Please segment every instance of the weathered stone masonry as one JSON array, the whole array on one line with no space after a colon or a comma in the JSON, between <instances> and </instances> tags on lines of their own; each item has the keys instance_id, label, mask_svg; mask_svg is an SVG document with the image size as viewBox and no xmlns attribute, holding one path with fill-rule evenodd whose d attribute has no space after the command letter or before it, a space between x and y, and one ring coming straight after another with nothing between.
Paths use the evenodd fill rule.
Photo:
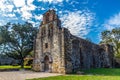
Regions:
<instances>
[{"instance_id":1,"label":"weathered stone masonry","mask_svg":"<svg viewBox=\"0 0 120 80\"><path fill-rule=\"evenodd\" d=\"M34 50L35 54L33 65L33 69L36 71L43 71L59 73L69 73L82 69L98 68L103 67L113 67L114 63L113 55L113 51L112 46L105 44L99 45L89 42L85 40L72 35L69 31L68 29L61 27L61 22L56 14L54 10L49 10L44 14L43 15L43 20L41 23L39 30L39 32L35 41L35 46Z\"/></svg>"}]
</instances>

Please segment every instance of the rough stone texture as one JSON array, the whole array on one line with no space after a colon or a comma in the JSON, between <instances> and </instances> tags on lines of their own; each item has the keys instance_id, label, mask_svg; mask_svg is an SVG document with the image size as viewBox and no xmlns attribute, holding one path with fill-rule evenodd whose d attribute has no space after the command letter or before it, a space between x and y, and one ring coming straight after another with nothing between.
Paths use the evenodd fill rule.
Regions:
<instances>
[{"instance_id":1,"label":"rough stone texture","mask_svg":"<svg viewBox=\"0 0 120 80\"><path fill-rule=\"evenodd\" d=\"M72 35L69 31L68 29L61 27L61 22L56 14L54 10L50 10L43 14L43 20L40 26L39 31L39 32L35 41L35 45L34 49L35 55L33 65L33 69L36 71L44 71L58 73L69 73L82 69L98 68L103 67L113 67L114 63L113 49L112 46L105 44L98 45L87 41L85 40Z\"/></svg>"}]
</instances>

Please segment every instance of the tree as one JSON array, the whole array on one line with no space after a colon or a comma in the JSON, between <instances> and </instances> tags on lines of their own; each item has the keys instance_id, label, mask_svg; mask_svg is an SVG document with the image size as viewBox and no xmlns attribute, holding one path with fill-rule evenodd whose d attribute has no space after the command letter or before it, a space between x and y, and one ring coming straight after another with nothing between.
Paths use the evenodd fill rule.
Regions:
<instances>
[{"instance_id":1,"label":"tree","mask_svg":"<svg viewBox=\"0 0 120 80\"><path fill-rule=\"evenodd\" d=\"M112 31L107 30L102 32L102 39L101 43L103 43L112 44L114 48L116 55L120 55L120 28L116 28L114 29L110 30Z\"/></svg>"},{"instance_id":2,"label":"tree","mask_svg":"<svg viewBox=\"0 0 120 80\"><path fill-rule=\"evenodd\" d=\"M33 49L33 47L34 39L37 33L37 28L32 26L32 24L31 24L27 22L23 24L11 24L9 23L5 25L0 28L0 44L3 48L4 46L4 54L5 52L7 56L8 54L8 56L18 60L20 60L21 68L24 68L24 59Z\"/></svg>"},{"instance_id":3,"label":"tree","mask_svg":"<svg viewBox=\"0 0 120 80\"><path fill-rule=\"evenodd\" d=\"M88 37L87 36L85 40L89 42L92 42L92 39Z\"/></svg>"},{"instance_id":4,"label":"tree","mask_svg":"<svg viewBox=\"0 0 120 80\"><path fill-rule=\"evenodd\" d=\"M10 23L5 24L7 25L1 26L0 27L0 53L4 53L5 48L9 39L10 39L9 32Z\"/></svg>"}]
</instances>

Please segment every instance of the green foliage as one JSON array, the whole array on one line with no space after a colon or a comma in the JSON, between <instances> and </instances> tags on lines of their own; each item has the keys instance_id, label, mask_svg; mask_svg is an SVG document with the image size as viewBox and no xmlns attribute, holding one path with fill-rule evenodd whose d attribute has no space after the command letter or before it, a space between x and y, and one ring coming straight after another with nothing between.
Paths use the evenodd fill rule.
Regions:
<instances>
[{"instance_id":1,"label":"green foliage","mask_svg":"<svg viewBox=\"0 0 120 80\"><path fill-rule=\"evenodd\" d=\"M7 25L1 26L0 27L0 45L4 43L4 45L7 41L8 39L9 41L10 36L9 35L9 31L8 31L10 28L10 23L5 24Z\"/></svg>"},{"instance_id":2,"label":"green foliage","mask_svg":"<svg viewBox=\"0 0 120 80\"><path fill-rule=\"evenodd\" d=\"M30 53L33 49L34 38L35 38L37 32L37 28L32 26L32 24L25 22L27 23L21 24L11 24L9 23L1 27L0 28L0 46L4 47L0 49L2 50L3 48L3 53L7 54L6 55L15 59L17 59L21 61L21 67L24 67L24 59L27 55L31 54Z\"/></svg>"},{"instance_id":3,"label":"green foliage","mask_svg":"<svg viewBox=\"0 0 120 80\"><path fill-rule=\"evenodd\" d=\"M16 66L6 65L2 65L1 67L0 65L0 70L5 69L21 69L21 66ZM24 66L25 69L31 69L31 66Z\"/></svg>"},{"instance_id":4,"label":"green foliage","mask_svg":"<svg viewBox=\"0 0 120 80\"><path fill-rule=\"evenodd\" d=\"M24 59L24 64L25 66L29 66L32 65L33 60L31 59L26 59L25 61Z\"/></svg>"},{"instance_id":5,"label":"green foliage","mask_svg":"<svg viewBox=\"0 0 120 80\"><path fill-rule=\"evenodd\" d=\"M32 79L27 79L30 80L119 80L120 78L120 69L91 69L89 70L85 70L83 71L87 74L85 75L74 75L76 74L72 75L66 75L51 77L44 78Z\"/></svg>"},{"instance_id":6,"label":"green foliage","mask_svg":"<svg viewBox=\"0 0 120 80\"><path fill-rule=\"evenodd\" d=\"M6 65L2 65L1 67L0 65L0 69L17 69L21 67L19 66L14 66Z\"/></svg>"},{"instance_id":7,"label":"green foliage","mask_svg":"<svg viewBox=\"0 0 120 80\"><path fill-rule=\"evenodd\" d=\"M24 64L25 66L29 66L32 65L33 61L33 54L34 56L33 52L32 50L29 54L29 56L28 54L24 60Z\"/></svg>"},{"instance_id":8,"label":"green foliage","mask_svg":"<svg viewBox=\"0 0 120 80\"><path fill-rule=\"evenodd\" d=\"M120 28L116 28L110 31L107 30L102 32L102 39L101 43L105 43L113 45L115 52L115 56L119 56L120 54Z\"/></svg>"}]
</instances>

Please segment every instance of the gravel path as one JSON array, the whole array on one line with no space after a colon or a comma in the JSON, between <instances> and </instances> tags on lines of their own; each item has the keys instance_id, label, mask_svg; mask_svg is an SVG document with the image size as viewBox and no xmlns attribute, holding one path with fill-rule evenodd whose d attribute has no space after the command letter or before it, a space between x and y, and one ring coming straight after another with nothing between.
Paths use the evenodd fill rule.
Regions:
<instances>
[{"instance_id":1,"label":"gravel path","mask_svg":"<svg viewBox=\"0 0 120 80\"><path fill-rule=\"evenodd\" d=\"M35 78L46 77L53 76L57 76L62 74L52 73L40 72L26 71L7 71L9 72L5 71L7 72L0 72L0 80L22 80Z\"/></svg>"}]
</instances>

